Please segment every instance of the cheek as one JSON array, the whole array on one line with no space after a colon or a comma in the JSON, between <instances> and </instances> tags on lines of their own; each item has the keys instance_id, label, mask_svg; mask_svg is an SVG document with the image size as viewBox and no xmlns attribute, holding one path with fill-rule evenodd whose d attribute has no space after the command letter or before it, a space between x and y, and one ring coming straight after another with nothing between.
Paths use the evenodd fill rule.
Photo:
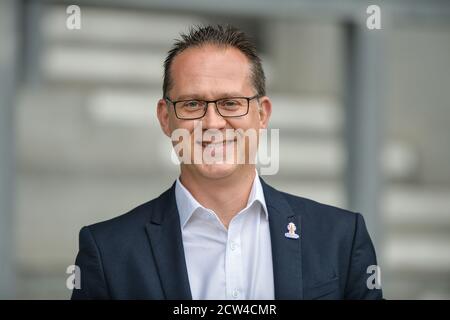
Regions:
<instances>
[{"instance_id":1,"label":"cheek","mask_svg":"<svg viewBox=\"0 0 450 320\"><path fill-rule=\"evenodd\" d=\"M237 129L241 128L242 129L246 131L249 130L254 130L258 132L259 132L260 126L259 119L257 115L248 115L250 116L245 119L246 120L239 123L238 122L234 128Z\"/></svg>"},{"instance_id":2,"label":"cheek","mask_svg":"<svg viewBox=\"0 0 450 320\"><path fill-rule=\"evenodd\" d=\"M234 119L230 118L228 122L232 128L237 129L243 129L245 130L253 128L254 129L259 130L260 126L260 122L259 115L257 112L249 112L246 117Z\"/></svg>"},{"instance_id":3,"label":"cheek","mask_svg":"<svg viewBox=\"0 0 450 320\"><path fill-rule=\"evenodd\" d=\"M184 129L190 131L188 132L192 132L194 127L192 121L187 121L178 119L175 115L171 113L169 117L169 128L171 132L172 132L177 129Z\"/></svg>"}]
</instances>

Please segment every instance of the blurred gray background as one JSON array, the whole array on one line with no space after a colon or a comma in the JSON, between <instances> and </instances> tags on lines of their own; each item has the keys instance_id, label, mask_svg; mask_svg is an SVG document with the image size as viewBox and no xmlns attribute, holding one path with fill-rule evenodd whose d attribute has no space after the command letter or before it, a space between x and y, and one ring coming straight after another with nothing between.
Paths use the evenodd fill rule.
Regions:
<instances>
[{"instance_id":1,"label":"blurred gray background","mask_svg":"<svg viewBox=\"0 0 450 320\"><path fill-rule=\"evenodd\" d=\"M117 216L157 196L177 178L178 168L170 162L170 142L161 132L156 119L156 103L161 94L163 59L174 38L194 23L231 23L248 32L255 40L263 58L268 84L268 93L275 103L270 127L280 129L280 170L277 175L262 177L279 189L323 202L361 212L364 216L378 253L385 297L389 299L450 299L450 3L446 1L327 1L323 0L175 1L23 1L1 0L0 8L0 299L67 299L71 293L66 287L66 267L73 264L78 248L78 232L82 226ZM81 30L68 30L66 7L75 3L81 7ZM381 7L381 30L366 29L367 6L373 4Z\"/></svg>"}]
</instances>

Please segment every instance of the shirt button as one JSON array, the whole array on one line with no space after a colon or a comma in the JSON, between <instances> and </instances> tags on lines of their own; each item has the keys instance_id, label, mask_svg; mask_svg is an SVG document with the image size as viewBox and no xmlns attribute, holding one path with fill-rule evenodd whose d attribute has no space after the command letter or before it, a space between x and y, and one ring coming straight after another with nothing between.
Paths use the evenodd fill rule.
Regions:
<instances>
[{"instance_id":1,"label":"shirt button","mask_svg":"<svg viewBox=\"0 0 450 320\"><path fill-rule=\"evenodd\" d=\"M238 289L234 289L232 293L232 297L236 299L237 298L239 297L239 290Z\"/></svg>"}]
</instances>

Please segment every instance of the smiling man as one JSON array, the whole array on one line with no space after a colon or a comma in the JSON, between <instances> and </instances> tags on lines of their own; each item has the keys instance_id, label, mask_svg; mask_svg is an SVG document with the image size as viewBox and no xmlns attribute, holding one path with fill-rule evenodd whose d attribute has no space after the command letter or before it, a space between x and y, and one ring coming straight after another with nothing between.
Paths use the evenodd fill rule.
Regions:
<instances>
[{"instance_id":1,"label":"smiling man","mask_svg":"<svg viewBox=\"0 0 450 320\"><path fill-rule=\"evenodd\" d=\"M227 26L194 27L173 45L165 61L163 96L157 103L157 114L163 133L170 137L175 149L178 135L182 131L183 147L176 152L181 159L179 177L170 188L158 197L114 219L83 228L80 232L80 247L76 262L81 272L81 288L73 290L72 299L362 299L382 298L381 288L371 283L372 274L366 271L376 265L375 252L361 215L281 192L269 186L258 176L254 161L261 131L267 128L272 110L272 103L265 91L265 78L260 59L251 41L238 29Z\"/></svg>"}]
</instances>

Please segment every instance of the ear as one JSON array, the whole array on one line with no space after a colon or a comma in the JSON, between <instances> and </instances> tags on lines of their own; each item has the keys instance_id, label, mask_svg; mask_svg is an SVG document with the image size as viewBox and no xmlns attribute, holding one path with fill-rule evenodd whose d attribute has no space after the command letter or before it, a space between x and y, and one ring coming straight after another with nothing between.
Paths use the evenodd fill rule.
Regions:
<instances>
[{"instance_id":1,"label":"ear","mask_svg":"<svg viewBox=\"0 0 450 320\"><path fill-rule=\"evenodd\" d=\"M259 106L260 124L260 128L263 129L264 127L264 129L268 127L269 121L272 111L272 105L271 101L268 96L264 96L260 98L259 99Z\"/></svg>"},{"instance_id":2,"label":"ear","mask_svg":"<svg viewBox=\"0 0 450 320\"><path fill-rule=\"evenodd\" d=\"M171 137L171 132L169 122L169 113L168 106L166 100L162 99L161 98L158 102L157 107L157 116L162 130L166 136Z\"/></svg>"}]
</instances>

